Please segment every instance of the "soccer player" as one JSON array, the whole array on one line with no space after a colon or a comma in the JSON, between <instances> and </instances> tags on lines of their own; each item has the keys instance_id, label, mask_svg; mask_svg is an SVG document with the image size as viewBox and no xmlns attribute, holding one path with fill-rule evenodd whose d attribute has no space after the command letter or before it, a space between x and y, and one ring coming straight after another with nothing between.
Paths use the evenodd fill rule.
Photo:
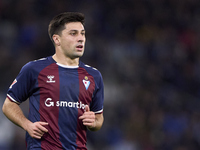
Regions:
<instances>
[{"instance_id":1,"label":"soccer player","mask_svg":"<svg viewBox=\"0 0 200 150\"><path fill-rule=\"evenodd\" d=\"M87 150L86 143L86 130L96 131L100 129L104 121L103 112L104 90L102 77L100 71L85 64L78 59L84 54L85 41L84 16L82 13L74 12L64 12L53 18L49 25L48 31L51 39L55 47L55 55L31 62L30 62L23 66L19 74L9 88L5 101L2 108L3 113L14 123L22 128L26 131L27 150ZM19 105L20 104L29 98L29 105L30 109L28 118L25 117Z\"/></svg>"}]
</instances>

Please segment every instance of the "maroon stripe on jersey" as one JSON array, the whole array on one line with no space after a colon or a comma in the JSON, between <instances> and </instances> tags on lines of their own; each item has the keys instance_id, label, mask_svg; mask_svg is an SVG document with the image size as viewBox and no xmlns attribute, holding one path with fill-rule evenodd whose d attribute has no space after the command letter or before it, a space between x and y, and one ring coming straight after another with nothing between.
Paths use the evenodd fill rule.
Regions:
<instances>
[{"instance_id":1,"label":"maroon stripe on jersey","mask_svg":"<svg viewBox=\"0 0 200 150\"><path fill-rule=\"evenodd\" d=\"M60 141L59 140L59 128L58 124L59 114L59 107L56 107L56 103L59 99L60 93L59 76L59 73L58 66L54 63L45 68L41 71L38 77L38 85L40 89L40 106L39 110L40 116L40 120L43 122L48 122L48 126L44 126L48 129L48 133L44 134L41 140L41 148L44 149L48 150L53 149L60 150L62 149L62 145Z\"/></svg>"},{"instance_id":2,"label":"maroon stripe on jersey","mask_svg":"<svg viewBox=\"0 0 200 150\"><path fill-rule=\"evenodd\" d=\"M79 104L82 104L90 106L90 104L92 100L92 96L95 89L95 85L94 78L89 74L87 72L84 68L79 67L78 69L79 81ZM77 150L87 150L86 145L86 130L87 130L85 126L83 125L82 120L77 119L77 137L76 142L77 146ZM79 108L78 111L78 118L84 113L84 109ZM85 80L90 82L90 83L87 89L87 85L82 82Z\"/></svg>"}]
</instances>

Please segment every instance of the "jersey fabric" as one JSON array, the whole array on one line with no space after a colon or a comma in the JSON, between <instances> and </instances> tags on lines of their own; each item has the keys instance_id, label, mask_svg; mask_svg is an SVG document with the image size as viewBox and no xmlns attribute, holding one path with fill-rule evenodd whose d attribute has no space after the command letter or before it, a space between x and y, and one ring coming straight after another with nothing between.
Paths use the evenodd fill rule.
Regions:
<instances>
[{"instance_id":1,"label":"jersey fabric","mask_svg":"<svg viewBox=\"0 0 200 150\"><path fill-rule=\"evenodd\" d=\"M33 122L41 121L49 123L45 126L48 130L40 140L30 137L28 133L26 133L27 150L87 150L86 143L86 129L79 117L84 113L85 105L89 106L91 111L98 113L103 113L104 90L102 77L100 73L97 69L90 67L79 61L79 66L71 68L62 65L55 62L52 56L27 63L22 69L8 90L7 97L12 101L19 104L28 99L29 99L29 110L30 108L28 119Z\"/></svg>"}]
</instances>

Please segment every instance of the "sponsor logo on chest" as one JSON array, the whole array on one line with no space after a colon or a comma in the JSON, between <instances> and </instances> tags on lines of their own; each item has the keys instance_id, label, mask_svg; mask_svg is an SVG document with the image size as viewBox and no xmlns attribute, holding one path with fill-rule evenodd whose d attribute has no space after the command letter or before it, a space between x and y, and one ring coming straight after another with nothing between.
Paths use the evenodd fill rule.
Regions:
<instances>
[{"instance_id":1,"label":"sponsor logo on chest","mask_svg":"<svg viewBox=\"0 0 200 150\"><path fill-rule=\"evenodd\" d=\"M78 102L73 102L61 101L57 100L59 101L53 101L53 99L51 98L47 98L45 101L45 106L48 107L55 107L53 106L58 107L65 107L74 108L85 109L85 107L86 105L81 102L82 101Z\"/></svg>"}]
</instances>

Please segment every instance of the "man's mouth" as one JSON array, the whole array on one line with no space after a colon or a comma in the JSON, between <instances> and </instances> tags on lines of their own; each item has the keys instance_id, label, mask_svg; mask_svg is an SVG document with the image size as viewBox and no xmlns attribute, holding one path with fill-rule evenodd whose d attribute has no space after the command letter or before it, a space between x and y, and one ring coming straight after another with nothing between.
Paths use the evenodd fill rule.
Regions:
<instances>
[{"instance_id":1,"label":"man's mouth","mask_svg":"<svg viewBox=\"0 0 200 150\"><path fill-rule=\"evenodd\" d=\"M83 51L83 45L77 45L76 48L78 51Z\"/></svg>"},{"instance_id":2,"label":"man's mouth","mask_svg":"<svg viewBox=\"0 0 200 150\"><path fill-rule=\"evenodd\" d=\"M83 45L79 45L75 48L83 48Z\"/></svg>"}]
</instances>

